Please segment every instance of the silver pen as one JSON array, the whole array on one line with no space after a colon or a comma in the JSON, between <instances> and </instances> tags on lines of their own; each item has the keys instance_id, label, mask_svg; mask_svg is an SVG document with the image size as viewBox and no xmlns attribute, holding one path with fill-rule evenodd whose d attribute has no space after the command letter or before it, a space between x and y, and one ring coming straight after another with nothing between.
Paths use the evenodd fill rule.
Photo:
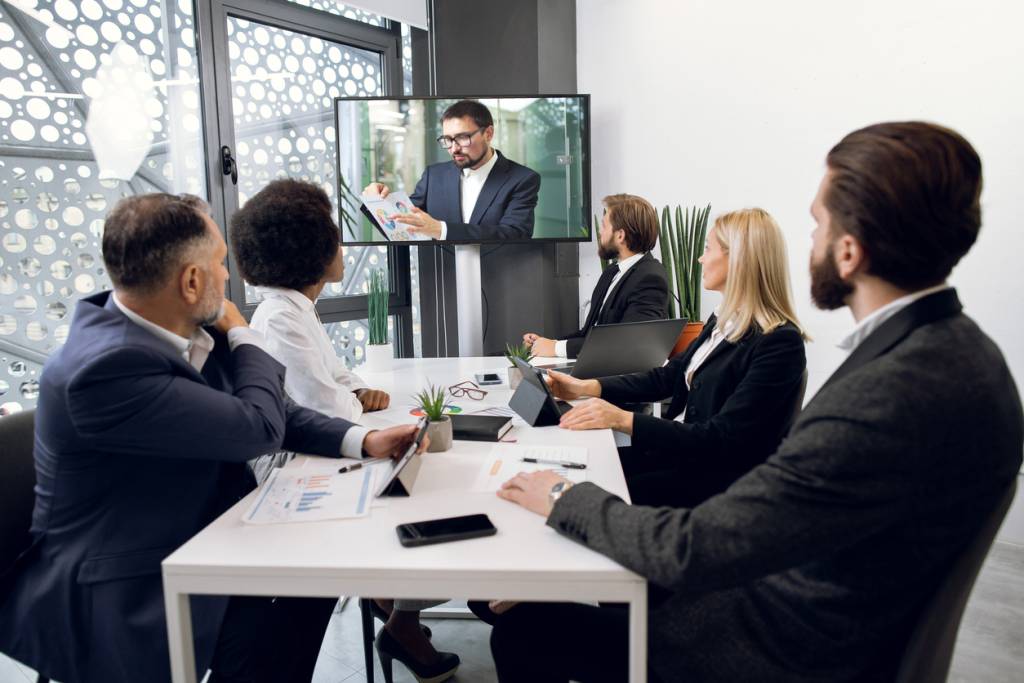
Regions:
<instances>
[{"instance_id":1,"label":"silver pen","mask_svg":"<svg viewBox=\"0 0 1024 683\"><path fill-rule=\"evenodd\" d=\"M363 463L354 463L356 464L349 465L339 468L338 473L344 473L357 470L363 467Z\"/></svg>"},{"instance_id":2,"label":"silver pen","mask_svg":"<svg viewBox=\"0 0 1024 683\"><path fill-rule=\"evenodd\" d=\"M572 469L586 469L587 465L580 463L536 458L524 457L520 460L523 462L537 464L547 464Z\"/></svg>"}]
</instances>

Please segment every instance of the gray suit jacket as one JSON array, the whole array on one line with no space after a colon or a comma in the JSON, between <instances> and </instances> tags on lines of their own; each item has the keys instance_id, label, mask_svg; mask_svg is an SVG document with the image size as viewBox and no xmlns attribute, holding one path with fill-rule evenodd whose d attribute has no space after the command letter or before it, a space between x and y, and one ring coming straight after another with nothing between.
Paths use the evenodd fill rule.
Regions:
<instances>
[{"instance_id":1,"label":"gray suit jacket","mask_svg":"<svg viewBox=\"0 0 1024 683\"><path fill-rule=\"evenodd\" d=\"M803 411L776 453L721 494L692 509L632 507L592 484L576 485L557 502L548 524L640 574L669 594L650 613L650 665L664 680L735 681L844 681L891 677L913 621L947 569L984 520L1021 466L1024 431L1020 398L999 349L971 320L963 315L954 290L946 290L922 298L887 321L861 344Z\"/></svg>"}]
</instances>

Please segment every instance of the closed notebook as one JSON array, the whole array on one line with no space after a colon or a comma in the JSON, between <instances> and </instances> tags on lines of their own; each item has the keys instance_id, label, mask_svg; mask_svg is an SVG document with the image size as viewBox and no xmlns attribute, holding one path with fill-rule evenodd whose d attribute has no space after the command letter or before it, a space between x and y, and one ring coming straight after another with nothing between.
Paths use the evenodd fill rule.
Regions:
<instances>
[{"instance_id":1,"label":"closed notebook","mask_svg":"<svg viewBox=\"0 0 1024 683\"><path fill-rule=\"evenodd\" d=\"M455 414L451 416L453 431L453 438L457 440L490 441L498 441L512 428L513 418L505 416L477 415Z\"/></svg>"}]
</instances>

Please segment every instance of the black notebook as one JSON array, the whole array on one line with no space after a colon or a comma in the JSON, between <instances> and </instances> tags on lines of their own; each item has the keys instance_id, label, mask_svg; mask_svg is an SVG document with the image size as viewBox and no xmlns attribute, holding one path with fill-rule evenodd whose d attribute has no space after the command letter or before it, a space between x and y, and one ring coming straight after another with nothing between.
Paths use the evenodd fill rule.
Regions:
<instances>
[{"instance_id":1,"label":"black notebook","mask_svg":"<svg viewBox=\"0 0 1024 683\"><path fill-rule=\"evenodd\" d=\"M457 440L490 441L499 441L512 427L513 418L504 416L455 414L451 416L453 431L453 438Z\"/></svg>"}]
</instances>

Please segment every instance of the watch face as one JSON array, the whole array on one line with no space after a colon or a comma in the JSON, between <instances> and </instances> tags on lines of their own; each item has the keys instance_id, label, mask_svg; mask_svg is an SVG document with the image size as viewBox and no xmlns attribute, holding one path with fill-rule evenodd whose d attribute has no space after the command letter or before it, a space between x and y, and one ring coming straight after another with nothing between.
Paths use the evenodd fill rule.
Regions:
<instances>
[{"instance_id":1,"label":"watch face","mask_svg":"<svg viewBox=\"0 0 1024 683\"><path fill-rule=\"evenodd\" d=\"M557 483L553 485L550 491L552 494L561 492L565 487L566 483L563 481Z\"/></svg>"}]
</instances>

